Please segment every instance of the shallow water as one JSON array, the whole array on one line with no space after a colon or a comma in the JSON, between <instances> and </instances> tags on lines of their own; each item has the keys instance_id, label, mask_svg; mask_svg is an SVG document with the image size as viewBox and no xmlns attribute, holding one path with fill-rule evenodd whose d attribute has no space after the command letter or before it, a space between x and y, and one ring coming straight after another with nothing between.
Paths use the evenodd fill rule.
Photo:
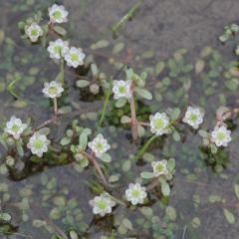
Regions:
<instances>
[{"instance_id":1,"label":"shallow water","mask_svg":"<svg viewBox=\"0 0 239 239\"><path fill-rule=\"evenodd\" d=\"M69 36L71 42L82 47L86 52L90 52L89 46L102 39L109 41L111 48L101 49L94 52L99 67L109 77L116 74L116 69L107 62L113 57L112 50L113 46L120 42L125 43L126 49L114 58L124 63L140 71L145 68L153 67L160 61L168 62L178 49L185 48L187 52L183 58L185 62L182 69L195 65L203 49L208 46L214 49L210 55L204 58L207 67L196 75L194 68L185 72L181 71L174 76L170 76L170 83L155 88L160 81L166 82L165 78L171 73L169 67L158 76L152 74L148 80L148 85L158 100L142 102L143 108L151 112L158 110L164 110L168 107L179 107L183 109L189 104L198 104L205 108L207 118L203 127L210 129L214 126L216 109L223 104L232 107L237 103L237 91L229 89L225 83L231 80L225 78L224 73L228 71L230 62L235 60L232 53L234 42L223 47L218 40L224 26L232 22L237 22L239 7L239 2L235 0L200 0L152 0L142 1L141 7L133 19L120 29L117 39L112 39L111 27L123 17L133 4L126 0L70 0L62 2L70 12L70 22ZM184 126L179 129L184 137L182 142L176 142L169 137L153 145L150 150L157 158L172 157L176 159L176 174L173 181L172 194L167 202L161 202L156 194L152 194L152 202L148 205L153 211L153 216L159 216L161 223L155 225L150 221L145 222L144 227L136 221L145 217L139 210L132 211L118 206L114 211L114 219L124 215L133 223L134 233L125 234L127 237L140 238L158 238L155 233L157 227L162 228L162 238L183 239L239 238L238 201L234 192L234 183L238 182L238 144L237 127L233 132L233 142L230 144L226 166L219 175L207 164L208 155L204 155L198 146L202 139ZM72 229L78 231L82 238L98 238L102 235L110 234L113 228L112 222L113 216L104 220L94 220L88 202L95 195L91 189L89 180L97 179L89 169L82 173L78 173L69 155L68 163L63 165L33 167L24 174L9 176L2 166L0 190L3 211L11 212L16 235L2 236L2 238L24 238L23 234L35 239L51 238L52 232L32 224L35 219L46 221L52 231L68 233ZM51 117L52 112L47 99L43 97L41 91L43 82L54 79L58 72L58 67L49 58L45 49L38 45L31 46L22 40L17 25L18 21L23 20L37 10L46 10L50 3L46 1L37 1L33 4L28 0L0 2L0 28L6 35L1 45L0 82L0 99L2 103L0 110L1 122L5 121L13 114L23 118L32 117L35 127ZM122 172L122 166L130 154L134 154L138 150L129 138L130 131L119 126L109 114L107 125L101 131L114 142L113 163L108 173L120 172L121 177L114 196L121 196L128 184L144 170L148 168L147 164L133 165L130 171ZM72 104L74 112L63 118L58 124L53 126L53 142L59 141L73 118L79 119L81 124L96 129L96 120L80 117L91 112L100 112L102 105L101 97L92 97L87 93L76 88L74 83L77 79L77 73L68 69L66 76L69 98L65 97L62 105ZM17 94L28 103L23 107L6 89L7 85L15 79L17 72L20 79L15 86ZM172 221L165 217L165 205L174 207L177 212L177 219ZM237 221L232 225L228 224L223 214L224 207L234 213ZM208 198L213 195L219 195L223 202L211 203ZM61 211L61 215L56 215L54 220L48 215L54 208ZM67 206L65 202L60 207L56 198L65 201L73 200ZM210 71L217 74L207 80ZM124 75L120 70L117 77L123 79ZM238 120L234 119L234 124L238 125ZM116 239L126 237L117 235ZM2 148L2 159L5 153ZM76 214L76 209L81 209Z\"/></svg>"}]
</instances>

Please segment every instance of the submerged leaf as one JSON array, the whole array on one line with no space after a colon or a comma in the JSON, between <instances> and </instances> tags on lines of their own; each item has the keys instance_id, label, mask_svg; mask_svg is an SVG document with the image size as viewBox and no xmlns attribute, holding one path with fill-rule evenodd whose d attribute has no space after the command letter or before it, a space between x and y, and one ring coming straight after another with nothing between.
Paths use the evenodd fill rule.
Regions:
<instances>
[{"instance_id":1,"label":"submerged leaf","mask_svg":"<svg viewBox=\"0 0 239 239\"><path fill-rule=\"evenodd\" d=\"M149 91L145 89L140 88L139 87L136 91L139 96L143 98L148 100L152 100L153 96L152 98L152 93Z\"/></svg>"},{"instance_id":2,"label":"submerged leaf","mask_svg":"<svg viewBox=\"0 0 239 239\"><path fill-rule=\"evenodd\" d=\"M76 82L76 86L80 88L82 88L86 87L91 83L89 81L85 80L79 80Z\"/></svg>"},{"instance_id":3,"label":"submerged leaf","mask_svg":"<svg viewBox=\"0 0 239 239\"><path fill-rule=\"evenodd\" d=\"M161 61L157 63L155 70L156 76L157 76L164 70L165 66L165 62Z\"/></svg>"},{"instance_id":4,"label":"submerged leaf","mask_svg":"<svg viewBox=\"0 0 239 239\"><path fill-rule=\"evenodd\" d=\"M67 32L66 31L64 28L57 25L58 26L54 26L54 31L60 35L63 36L65 36Z\"/></svg>"},{"instance_id":5,"label":"submerged leaf","mask_svg":"<svg viewBox=\"0 0 239 239\"><path fill-rule=\"evenodd\" d=\"M170 187L168 183L164 180L161 180L161 190L163 195L165 196L169 196L170 194Z\"/></svg>"},{"instance_id":6,"label":"submerged leaf","mask_svg":"<svg viewBox=\"0 0 239 239\"><path fill-rule=\"evenodd\" d=\"M94 50L107 47L109 44L110 43L106 40L101 40L91 46L91 49Z\"/></svg>"},{"instance_id":7,"label":"submerged leaf","mask_svg":"<svg viewBox=\"0 0 239 239\"><path fill-rule=\"evenodd\" d=\"M239 200L239 185L237 184L234 185L234 190L237 197Z\"/></svg>"},{"instance_id":8,"label":"submerged leaf","mask_svg":"<svg viewBox=\"0 0 239 239\"><path fill-rule=\"evenodd\" d=\"M149 179L154 178L154 173L153 172L149 172L145 171L140 174L142 178Z\"/></svg>"},{"instance_id":9,"label":"submerged leaf","mask_svg":"<svg viewBox=\"0 0 239 239\"><path fill-rule=\"evenodd\" d=\"M124 98L120 98L122 99L119 99L115 102L115 106L118 108L120 108L124 106L127 102L128 101Z\"/></svg>"},{"instance_id":10,"label":"submerged leaf","mask_svg":"<svg viewBox=\"0 0 239 239\"><path fill-rule=\"evenodd\" d=\"M236 220L235 217L232 212L231 212L227 209L223 208L225 209L223 209L224 215L229 224L234 224Z\"/></svg>"}]
</instances>

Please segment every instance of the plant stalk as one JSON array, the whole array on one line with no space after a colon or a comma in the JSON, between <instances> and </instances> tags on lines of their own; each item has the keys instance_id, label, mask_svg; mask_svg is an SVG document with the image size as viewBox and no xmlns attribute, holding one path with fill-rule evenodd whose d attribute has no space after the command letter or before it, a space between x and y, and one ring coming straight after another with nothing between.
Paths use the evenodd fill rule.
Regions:
<instances>
[{"instance_id":1,"label":"plant stalk","mask_svg":"<svg viewBox=\"0 0 239 239\"><path fill-rule=\"evenodd\" d=\"M64 63L64 59L62 56L60 63L60 81L62 84L63 86L64 84L65 79L64 68L65 64Z\"/></svg>"},{"instance_id":2,"label":"plant stalk","mask_svg":"<svg viewBox=\"0 0 239 239\"><path fill-rule=\"evenodd\" d=\"M101 127L105 119L105 117L109 103L111 94L111 85L107 90L105 94L105 98L103 108L101 114L101 115L98 126Z\"/></svg>"},{"instance_id":3,"label":"plant stalk","mask_svg":"<svg viewBox=\"0 0 239 239\"><path fill-rule=\"evenodd\" d=\"M136 109L134 95L132 95L132 98L130 100L131 118L131 127L132 137L135 142L138 138L138 123L136 115Z\"/></svg>"},{"instance_id":4,"label":"plant stalk","mask_svg":"<svg viewBox=\"0 0 239 239\"><path fill-rule=\"evenodd\" d=\"M152 137L148 139L148 140L140 150L138 154L136 155L134 159L137 160L138 160L144 155L146 151L149 147L155 140L155 138L156 140L158 136L157 135L153 135Z\"/></svg>"},{"instance_id":5,"label":"plant stalk","mask_svg":"<svg viewBox=\"0 0 239 239\"><path fill-rule=\"evenodd\" d=\"M54 112L54 116L57 116L58 114L58 109L57 98L53 98Z\"/></svg>"},{"instance_id":6,"label":"plant stalk","mask_svg":"<svg viewBox=\"0 0 239 239\"><path fill-rule=\"evenodd\" d=\"M109 185L104 174L101 169L100 166L97 161L95 157L89 154L82 150L82 151L79 152L86 157L93 165L101 178L103 182L106 186L110 186Z\"/></svg>"}]
</instances>

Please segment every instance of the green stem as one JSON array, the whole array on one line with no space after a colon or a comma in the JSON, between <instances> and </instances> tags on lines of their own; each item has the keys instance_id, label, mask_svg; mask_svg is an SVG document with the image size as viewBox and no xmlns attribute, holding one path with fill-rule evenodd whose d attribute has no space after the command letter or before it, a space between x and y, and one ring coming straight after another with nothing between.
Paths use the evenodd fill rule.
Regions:
<instances>
[{"instance_id":1,"label":"green stem","mask_svg":"<svg viewBox=\"0 0 239 239\"><path fill-rule=\"evenodd\" d=\"M140 150L138 154L134 157L135 160L139 160L145 153L148 148L154 141L154 140L158 138L158 137L157 135L153 135L152 137L148 139L148 140Z\"/></svg>"},{"instance_id":2,"label":"green stem","mask_svg":"<svg viewBox=\"0 0 239 239\"><path fill-rule=\"evenodd\" d=\"M58 109L57 98L53 98L54 111L54 115L57 116L58 114Z\"/></svg>"},{"instance_id":3,"label":"green stem","mask_svg":"<svg viewBox=\"0 0 239 239\"><path fill-rule=\"evenodd\" d=\"M63 86L64 84L64 77L65 79L64 70L64 58L61 58L60 65L60 81L62 84Z\"/></svg>"},{"instance_id":4,"label":"green stem","mask_svg":"<svg viewBox=\"0 0 239 239\"><path fill-rule=\"evenodd\" d=\"M136 108L135 103L134 94L132 94L132 97L130 101L131 117L131 125L132 137L135 142L138 138L138 123L136 113Z\"/></svg>"},{"instance_id":5,"label":"green stem","mask_svg":"<svg viewBox=\"0 0 239 239\"><path fill-rule=\"evenodd\" d=\"M112 27L112 30L113 36L116 36L118 31L122 26L126 24L126 22L133 18L133 17L139 9L142 3L142 1L138 1L137 3L133 5L127 13Z\"/></svg>"},{"instance_id":6,"label":"green stem","mask_svg":"<svg viewBox=\"0 0 239 239\"><path fill-rule=\"evenodd\" d=\"M104 121L107 110L109 104L111 93L111 86L108 86L110 87L106 90L104 103L103 108L101 114L101 115L98 126L101 127Z\"/></svg>"},{"instance_id":7,"label":"green stem","mask_svg":"<svg viewBox=\"0 0 239 239\"><path fill-rule=\"evenodd\" d=\"M16 100L20 99L20 96L16 93L15 88L16 83L21 79L18 77L16 77L15 80L12 81L7 87L8 92L16 99L18 99Z\"/></svg>"},{"instance_id":8,"label":"green stem","mask_svg":"<svg viewBox=\"0 0 239 239\"><path fill-rule=\"evenodd\" d=\"M101 179L105 186L110 186L102 170L101 169L101 168L96 159L94 156L89 154L83 150L79 152L84 156L92 163L99 175Z\"/></svg>"},{"instance_id":9,"label":"green stem","mask_svg":"<svg viewBox=\"0 0 239 239\"><path fill-rule=\"evenodd\" d=\"M125 207L127 206L125 202L109 194L108 194L111 199L112 197L112 201L113 200L119 204Z\"/></svg>"}]
</instances>

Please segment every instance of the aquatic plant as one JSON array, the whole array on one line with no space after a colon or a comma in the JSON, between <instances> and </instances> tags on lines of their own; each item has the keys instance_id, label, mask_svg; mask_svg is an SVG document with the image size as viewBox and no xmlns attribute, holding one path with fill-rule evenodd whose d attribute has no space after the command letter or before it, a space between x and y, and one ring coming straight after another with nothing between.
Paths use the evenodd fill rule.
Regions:
<instances>
[{"instance_id":1,"label":"aquatic plant","mask_svg":"<svg viewBox=\"0 0 239 239\"><path fill-rule=\"evenodd\" d=\"M6 151L3 171L18 179L26 178L29 167L31 172L45 170L54 165L72 163L74 169L79 173L90 173L84 181L89 187L95 196L88 199L94 216L92 224L105 222L112 230L100 238L117 238L118 234L137 239L137 229L142 228L145 238L150 235L146 231L151 231L154 238L173 238L173 233L177 216L175 209L168 204L173 187L173 183L176 170L175 149L168 144L165 150L161 148L166 142L185 140L185 131L189 129L194 134L189 137L202 136L202 149L210 163L225 167L227 158L227 148L232 140L232 128L229 121L238 113L236 109L219 108L216 114L216 121L212 128L208 129L207 120L208 115L202 107L180 100L191 86L191 81L183 73L191 72L195 67L195 74L200 74L205 68L209 69L202 81L206 90L205 94L212 95L215 87L207 87L212 79L221 74L218 64L220 56L207 47L201 54L201 58L193 66L185 62L183 57L185 53L183 49L175 53L174 58L166 62L160 61L154 66L147 67L141 72L135 67L129 66L126 58L123 64L112 58L108 61L111 68L116 69L117 73L110 76L106 75L94 55L96 50L109 46L108 41L102 40L92 45L90 49L79 48L70 45L70 39L64 39L67 33L64 28L56 24L67 23L69 12L62 6L55 4L48 9L49 22L45 23L43 13L38 13L34 16L19 24L23 37L35 44L41 42L44 50L60 69L57 75L50 83L46 78L42 92L44 96L51 99L49 105L53 104L54 110L49 119L41 124L34 127L34 119L23 119L28 123L23 123L21 119L13 116L5 124L1 138L1 142ZM35 219L33 223L35 227L42 227L51 234L55 234L53 238L87 238L90 228L82 221L83 213L75 197L68 200L69 192L64 187L58 196L56 179L42 178L43 184L42 199L44 207L49 211L49 218L54 221L60 220L68 232L67 235L52 222L48 222L42 219ZM83 113L84 106L70 98L68 86L73 85L79 88L82 94L86 92L89 99L103 100L101 111ZM65 116L70 118L70 123L66 127L63 134L57 140L53 136L54 132L63 121ZM113 29L114 34L131 17L138 8L138 3ZM232 91L237 83L230 77L236 73L230 69L224 73L229 78L224 85ZM124 130L132 144L132 150L126 151L128 142L119 141L113 142ZM236 24L226 29L227 37L223 36L220 40L224 42L238 31ZM165 74L153 90L149 83L153 74L158 75ZM18 81L18 77L8 85L8 90L16 99L20 98L12 88ZM171 93L168 89L173 79L181 84L177 91ZM7 224L11 222L12 215L4 212L1 216L1 220ZM236 220L229 210L224 209L225 216L230 224ZM170 94L171 103L177 107L167 107L164 103L164 95ZM113 54L118 54L124 48L124 44L117 44L113 49ZM78 80L69 84L66 74L73 74ZM142 164L144 169L136 170L137 174L130 171L137 164ZM205 59L211 53L214 60L206 66ZM196 227L200 225L200 219L194 218L191 224ZM186 172L189 182L195 175ZM153 52L147 52L143 57L150 58ZM24 214L30 204L25 201ZM136 220L131 219L131 215L138 213ZM205 106L205 102L198 100L197 104ZM119 194L121 187L125 189L123 195ZM120 125L120 130L115 131L115 125ZM87 72L91 77L86 77L82 72ZM93 118L95 125L88 124ZM15 168L19 169L17 173L12 173ZM127 58L133 57L129 51ZM127 133L130 126L131 136ZM126 210L130 215L123 215ZM151 105L146 103L157 101ZM153 154L160 151L159 155ZM238 195L238 187L235 190ZM222 95L220 101L224 100Z\"/></svg>"}]
</instances>

